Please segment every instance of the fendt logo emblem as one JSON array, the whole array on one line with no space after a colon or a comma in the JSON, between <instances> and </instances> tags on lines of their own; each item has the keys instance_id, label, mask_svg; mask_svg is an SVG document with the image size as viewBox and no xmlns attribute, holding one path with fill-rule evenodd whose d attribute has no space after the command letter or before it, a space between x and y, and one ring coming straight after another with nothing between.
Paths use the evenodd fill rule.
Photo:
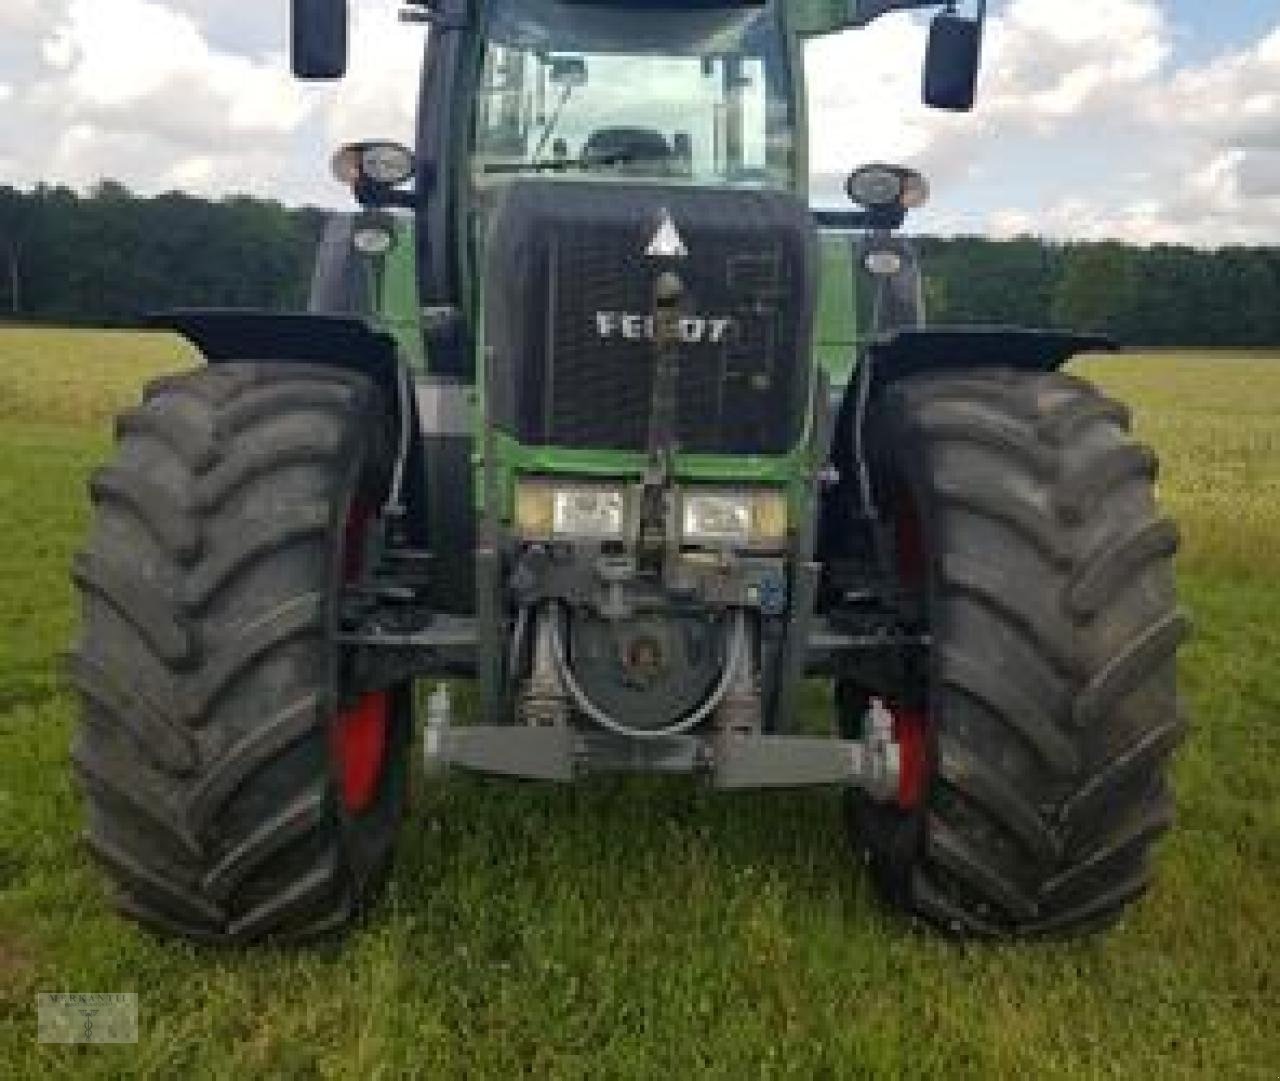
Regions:
<instances>
[{"instance_id":1,"label":"fendt logo emblem","mask_svg":"<svg viewBox=\"0 0 1280 1081\"><path fill-rule=\"evenodd\" d=\"M663 208L660 223L645 252L646 256L656 258L685 258L689 254L669 210Z\"/></svg>"},{"instance_id":2,"label":"fendt logo emblem","mask_svg":"<svg viewBox=\"0 0 1280 1081\"><path fill-rule=\"evenodd\" d=\"M606 341L619 338L631 341L651 341L655 338L654 316L612 311L598 311L596 315L596 326L599 337ZM733 323L729 317L695 316L682 317L679 322L680 340L686 344L720 344L725 340Z\"/></svg>"}]
</instances>

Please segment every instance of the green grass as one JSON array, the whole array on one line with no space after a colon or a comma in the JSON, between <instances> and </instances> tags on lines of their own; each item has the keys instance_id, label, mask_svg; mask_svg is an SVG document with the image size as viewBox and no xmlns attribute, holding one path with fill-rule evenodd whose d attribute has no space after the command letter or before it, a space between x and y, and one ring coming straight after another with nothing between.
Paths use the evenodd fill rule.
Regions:
<instances>
[{"instance_id":1,"label":"green grass","mask_svg":"<svg viewBox=\"0 0 1280 1081\"><path fill-rule=\"evenodd\" d=\"M59 682L57 658L75 628L66 566L85 525L84 477L108 450L110 415L149 373L189 362L173 339L0 331L0 842L0 1062L5 1076L306 1077L670 1077L1275 1078L1280 1060L1280 736L1278 528L1280 361L1187 356L1091 360L1080 367L1134 404L1141 429L1164 456L1163 496L1185 525L1182 589L1199 633L1184 655L1184 680L1197 724L1176 768L1181 824L1162 847L1157 888L1111 935L1078 943L963 948L917 932L880 910L846 854L833 795L715 796L682 781L602 780L572 791L464 779L417 799L387 901L348 939L313 949L213 953L157 940L116 919L76 839L78 812L66 765L75 704ZM136 1047L47 1047L36 1044L34 995L39 991L139 991L142 1038Z\"/></svg>"}]
</instances>

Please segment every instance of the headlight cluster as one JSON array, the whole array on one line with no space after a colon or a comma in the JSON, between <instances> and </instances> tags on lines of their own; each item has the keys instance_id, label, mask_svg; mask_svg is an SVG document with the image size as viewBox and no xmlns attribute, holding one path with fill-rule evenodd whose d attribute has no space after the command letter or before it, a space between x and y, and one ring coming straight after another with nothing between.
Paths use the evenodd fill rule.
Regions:
<instances>
[{"instance_id":1,"label":"headlight cluster","mask_svg":"<svg viewBox=\"0 0 1280 1081\"><path fill-rule=\"evenodd\" d=\"M519 534L526 540L576 539L619 542L626 538L633 492L624 486L557 482L541 479L520 481L516 489L515 522ZM681 493L677 508L682 544L718 548L777 550L785 545L788 527L787 501L784 493L772 490L688 490Z\"/></svg>"},{"instance_id":2,"label":"headlight cluster","mask_svg":"<svg viewBox=\"0 0 1280 1081\"><path fill-rule=\"evenodd\" d=\"M929 185L924 176L915 170L893 165L871 164L855 170L846 181L846 191L852 201L863 207L884 207L899 205L906 209L917 209L925 205L929 198Z\"/></svg>"},{"instance_id":3,"label":"headlight cluster","mask_svg":"<svg viewBox=\"0 0 1280 1081\"><path fill-rule=\"evenodd\" d=\"M416 166L413 151L399 144L386 141L367 141L342 145L334 154L331 163L332 172L336 179L349 186L354 186L362 180L393 187L400 185L412 177Z\"/></svg>"},{"instance_id":4,"label":"headlight cluster","mask_svg":"<svg viewBox=\"0 0 1280 1081\"><path fill-rule=\"evenodd\" d=\"M700 544L717 547L776 549L784 545L787 532L787 506L784 494L775 490L710 492L690 491L683 493L681 515L682 538L685 544Z\"/></svg>"},{"instance_id":5,"label":"headlight cluster","mask_svg":"<svg viewBox=\"0 0 1280 1081\"><path fill-rule=\"evenodd\" d=\"M624 540L627 521L627 492L621 486L562 485L541 481L528 481L519 483L516 495L516 524L521 535L527 539L576 538L598 540Z\"/></svg>"}]
</instances>

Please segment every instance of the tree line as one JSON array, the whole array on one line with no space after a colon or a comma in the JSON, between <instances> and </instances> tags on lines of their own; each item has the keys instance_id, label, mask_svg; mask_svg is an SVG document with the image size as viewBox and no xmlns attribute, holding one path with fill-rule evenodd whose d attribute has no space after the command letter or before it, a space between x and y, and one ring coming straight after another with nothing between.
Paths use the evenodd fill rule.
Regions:
<instances>
[{"instance_id":1,"label":"tree line","mask_svg":"<svg viewBox=\"0 0 1280 1081\"><path fill-rule=\"evenodd\" d=\"M314 255L326 213L243 196L211 201L176 192L145 199L108 180L83 197L66 187L41 185L27 192L0 185L0 320L120 326L136 325L147 312L181 306L250 307L285 310L305 307ZM992 323L1102 331L1129 345L1280 346L1280 247L1227 247L1212 251L1165 245L1141 248L1117 243L1052 243L1037 239L920 238L932 323Z\"/></svg>"},{"instance_id":2,"label":"tree line","mask_svg":"<svg viewBox=\"0 0 1280 1081\"><path fill-rule=\"evenodd\" d=\"M1016 325L1070 328L1107 333L1126 346L1280 346L1280 247L1224 247L1213 251L1174 245L1139 247L1114 242L1054 244L1030 237L1001 242L970 238L921 240L921 259L926 272L931 321L943 323L997 322Z\"/></svg>"},{"instance_id":3,"label":"tree line","mask_svg":"<svg viewBox=\"0 0 1280 1081\"><path fill-rule=\"evenodd\" d=\"M237 196L214 202L175 192L152 198L137 198L121 185L108 180L83 197L66 187L42 185L27 193L0 186L0 319L78 325L131 326L153 311L186 306L251 307L285 310L305 306L314 256L324 217L320 210L290 210L275 202Z\"/></svg>"}]
</instances>

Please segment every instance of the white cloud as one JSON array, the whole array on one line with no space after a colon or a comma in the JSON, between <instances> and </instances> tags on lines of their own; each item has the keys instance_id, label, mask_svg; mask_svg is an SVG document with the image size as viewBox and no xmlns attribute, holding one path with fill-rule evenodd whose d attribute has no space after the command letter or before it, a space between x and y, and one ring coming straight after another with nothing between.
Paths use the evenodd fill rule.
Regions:
<instances>
[{"instance_id":1,"label":"white cloud","mask_svg":"<svg viewBox=\"0 0 1280 1081\"><path fill-rule=\"evenodd\" d=\"M0 118L0 162L5 182L27 184L46 179L86 187L105 177L117 178L139 191L152 192L175 186L209 195L243 191L295 201L340 201L341 193L326 179L330 148L342 139L383 135L411 140L423 35L396 23L397 0L355 0L351 75L341 85L303 84L291 79L287 55L287 4L228 5L205 0L0 0L0 63L11 100Z\"/></svg>"},{"instance_id":2,"label":"white cloud","mask_svg":"<svg viewBox=\"0 0 1280 1081\"><path fill-rule=\"evenodd\" d=\"M930 229L974 231L978 226L1000 235L1039 233L1063 237L1114 237L1141 242L1276 242L1280 232L1280 26L1256 44L1182 69L1174 68L1175 28L1156 0L1010 0L991 21L977 111L965 117L926 112L916 101L925 30L900 17L811 47L807 65L822 119L814 134L815 195L831 199L838 190L838 177L860 161L889 157L923 169L933 178L938 197L925 223Z\"/></svg>"},{"instance_id":3,"label":"white cloud","mask_svg":"<svg viewBox=\"0 0 1280 1081\"><path fill-rule=\"evenodd\" d=\"M398 0L366 0L354 12L351 34L351 69L346 79L330 88L319 89L314 92L325 97L325 133L331 145L368 138L391 138L412 143L424 47L424 34L397 22Z\"/></svg>"},{"instance_id":4,"label":"white cloud","mask_svg":"<svg viewBox=\"0 0 1280 1081\"><path fill-rule=\"evenodd\" d=\"M49 5L41 0L6 0L4 7L0 9L0 28L8 34L27 32L47 21L49 17L48 11Z\"/></svg>"},{"instance_id":5,"label":"white cloud","mask_svg":"<svg viewBox=\"0 0 1280 1081\"><path fill-rule=\"evenodd\" d=\"M44 56L51 67L65 75L61 88L67 97L66 110L69 118L159 128L172 138L187 130L196 139L219 133L286 133L298 127L306 113L298 88L279 64L259 64L246 57L211 49L194 20L153 0L72 0L65 19L45 43Z\"/></svg>"},{"instance_id":6,"label":"white cloud","mask_svg":"<svg viewBox=\"0 0 1280 1081\"><path fill-rule=\"evenodd\" d=\"M994 4L978 109L969 116L929 112L918 101L926 32L923 18L889 16L867 29L813 42L808 55L815 197L830 203L849 168L872 159L900 160L926 170L935 184L935 203L920 224L934 231L978 230L1158 240L1275 242L1280 236L1280 26L1254 44L1191 64L1176 65L1178 34L1163 0L1009 0ZM327 178L326 159L337 142L370 136L412 140L423 33L396 23L397 0L353 0L352 69L341 85L295 84L288 75L286 3L229 4L222 0L0 0L0 179L23 184L45 179L85 186L109 175L145 192L176 185L209 195L244 190L294 201L340 202L344 196Z\"/></svg>"},{"instance_id":7,"label":"white cloud","mask_svg":"<svg viewBox=\"0 0 1280 1081\"><path fill-rule=\"evenodd\" d=\"M1127 99L1133 88L1157 75L1173 50L1168 28L1160 9L1148 0L1076 0L1068 6L1054 0L1013 0L1002 15L992 20L983 85L983 110L986 115L1041 125L1101 108L1113 107Z\"/></svg>"}]
</instances>

